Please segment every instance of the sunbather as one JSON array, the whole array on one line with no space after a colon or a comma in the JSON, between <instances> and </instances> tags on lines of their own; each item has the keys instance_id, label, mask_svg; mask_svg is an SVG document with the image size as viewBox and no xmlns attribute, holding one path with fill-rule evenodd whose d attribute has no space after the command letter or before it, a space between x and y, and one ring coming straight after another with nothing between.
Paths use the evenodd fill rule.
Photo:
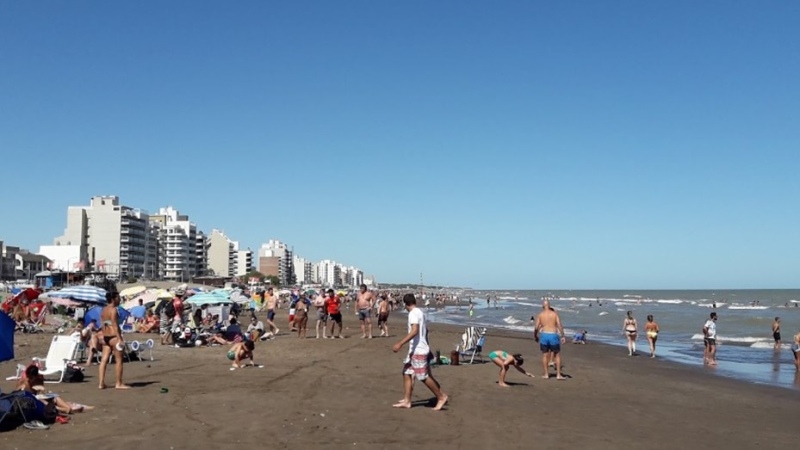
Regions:
<instances>
[{"instance_id":1,"label":"sunbather","mask_svg":"<svg viewBox=\"0 0 800 450\"><path fill-rule=\"evenodd\" d=\"M106 296L108 304L102 309L101 314L103 338L104 345L99 371L99 389L105 389L105 372L110 358L113 352L115 360L116 383L115 384L116 389L129 389L130 387L124 384L122 380L123 372L123 361L122 352L125 348L119 323L119 316L117 308L120 302L119 294L115 292L108 292Z\"/></svg>"},{"instance_id":2,"label":"sunbather","mask_svg":"<svg viewBox=\"0 0 800 450\"><path fill-rule=\"evenodd\" d=\"M148 333L157 331L159 327L159 319L155 315L152 310L148 310L145 318L143 323L139 324L138 332L143 333Z\"/></svg>"},{"instance_id":3,"label":"sunbather","mask_svg":"<svg viewBox=\"0 0 800 450\"><path fill-rule=\"evenodd\" d=\"M253 358L254 345L253 341L248 340L233 345L227 354L227 358L233 362L232 366L235 368L243 368L242 360L246 358L250 360L250 365L255 366Z\"/></svg>"},{"instance_id":4,"label":"sunbather","mask_svg":"<svg viewBox=\"0 0 800 450\"><path fill-rule=\"evenodd\" d=\"M501 350L497 350L490 353L488 356L495 364L501 368L499 376L499 380L498 384L503 387L508 387L509 385L504 381L509 368L513 366L515 369L529 377L533 378L535 376L527 372L521 367L524 361L521 354L510 355L506 352Z\"/></svg>"},{"instance_id":5,"label":"sunbather","mask_svg":"<svg viewBox=\"0 0 800 450\"><path fill-rule=\"evenodd\" d=\"M81 412L94 409L94 407L68 402L59 396L55 396L47 395L44 386L44 377L40 374L37 366L33 364L27 367L17 386L18 390L29 392L37 396L37 399L46 405L48 401L53 401L58 411L63 414L69 414Z\"/></svg>"}]
</instances>

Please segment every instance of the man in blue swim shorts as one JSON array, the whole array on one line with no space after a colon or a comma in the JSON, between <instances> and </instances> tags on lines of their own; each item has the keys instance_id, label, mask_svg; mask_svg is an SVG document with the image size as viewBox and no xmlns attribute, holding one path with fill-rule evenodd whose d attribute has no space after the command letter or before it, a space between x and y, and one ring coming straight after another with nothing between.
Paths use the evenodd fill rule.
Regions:
<instances>
[{"instance_id":1,"label":"man in blue swim shorts","mask_svg":"<svg viewBox=\"0 0 800 450\"><path fill-rule=\"evenodd\" d=\"M565 337L563 327L560 321L558 314L551 308L548 300L544 300L542 305L543 309L542 313L536 318L535 327L535 334L539 339L540 349L543 354L542 360L544 371L544 378L549 378L549 373L548 364L551 359L555 361L556 375L556 379L561 380L567 379L561 375L561 358L560 356L561 344L565 343Z\"/></svg>"}]
</instances>

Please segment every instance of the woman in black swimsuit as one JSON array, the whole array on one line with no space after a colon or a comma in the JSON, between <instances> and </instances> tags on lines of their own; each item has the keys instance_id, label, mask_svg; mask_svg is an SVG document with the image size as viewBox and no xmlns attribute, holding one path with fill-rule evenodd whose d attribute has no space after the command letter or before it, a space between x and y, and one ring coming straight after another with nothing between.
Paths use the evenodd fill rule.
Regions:
<instances>
[{"instance_id":1,"label":"woman in black swimsuit","mask_svg":"<svg viewBox=\"0 0 800 450\"><path fill-rule=\"evenodd\" d=\"M115 292L108 292L106 296L108 304L101 311L102 330L104 343L102 357L99 369L99 389L105 389L105 373L112 351L115 357L116 389L129 389L129 386L122 383L123 367L123 359L122 352L125 348L119 323L119 317L117 308L120 302L119 294Z\"/></svg>"}]
</instances>

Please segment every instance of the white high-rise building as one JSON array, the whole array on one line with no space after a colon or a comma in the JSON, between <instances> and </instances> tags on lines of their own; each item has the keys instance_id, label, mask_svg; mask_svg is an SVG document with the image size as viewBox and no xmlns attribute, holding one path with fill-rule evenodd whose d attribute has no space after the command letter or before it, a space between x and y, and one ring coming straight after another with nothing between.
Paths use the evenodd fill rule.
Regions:
<instances>
[{"instance_id":1,"label":"white high-rise building","mask_svg":"<svg viewBox=\"0 0 800 450\"><path fill-rule=\"evenodd\" d=\"M296 284L300 285L307 284L316 283L312 268L312 263L304 258L295 255L293 258L293 266Z\"/></svg>"},{"instance_id":2,"label":"white high-rise building","mask_svg":"<svg viewBox=\"0 0 800 450\"><path fill-rule=\"evenodd\" d=\"M172 207L168 206L159 210L157 214L150 216L150 221L154 228L158 229L160 261L162 264L159 268L163 277L172 280L187 281L198 274L196 252L196 242L197 234L196 225L189 221L188 216L182 215Z\"/></svg>"},{"instance_id":3,"label":"white high-rise building","mask_svg":"<svg viewBox=\"0 0 800 450\"><path fill-rule=\"evenodd\" d=\"M54 239L54 246L77 246L78 262L73 265L82 270L89 270L92 266L96 270L124 276L140 276L144 274L148 264L154 256L148 253L148 242L152 237L148 223L149 216L145 211L121 205L117 196L96 196L91 198L90 206L69 206L67 213L67 226L63 235Z\"/></svg>"},{"instance_id":4,"label":"white high-rise building","mask_svg":"<svg viewBox=\"0 0 800 450\"><path fill-rule=\"evenodd\" d=\"M245 250L237 250L237 258L236 271L235 275L238 277L246 275L254 270L253 259L253 251L249 248Z\"/></svg>"}]
</instances>

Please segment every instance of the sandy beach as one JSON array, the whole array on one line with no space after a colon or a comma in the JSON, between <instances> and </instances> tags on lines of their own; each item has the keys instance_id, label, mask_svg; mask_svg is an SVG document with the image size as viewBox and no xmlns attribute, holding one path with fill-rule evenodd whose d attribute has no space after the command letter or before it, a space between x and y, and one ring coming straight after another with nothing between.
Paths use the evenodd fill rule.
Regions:
<instances>
[{"instance_id":1,"label":"sandy beach","mask_svg":"<svg viewBox=\"0 0 800 450\"><path fill-rule=\"evenodd\" d=\"M757 385L711 375L699 369L643 357L629 358L618 348L595 344L581 346L566 344L563 354L568 381L543 380L538 349L528 335L490 331L485 352L500 349L525 355L525 368L537 376L533 380L513 371L507 378L514 386L503 389L496 384L498 370L492 363L434 368L434 373L451 399L444 412L431 411L432 395L417 382L414 409L401 411L390 406L402 397L400 373L402 354L392 353L391 346L405 328L405 315L395 313L390 320L393 338L361 339L353 313L345 314L346 340L303 340L284 332L274 340L256 345L256 362L266 367L230 371L224 347L182 349L156 346L155 360L126 363L124 380L135 387L129 391L97 390L97 365L87 369L87 381L77 384L52 384L47 386L67 400L97 406L94 411L73 415L69 425L54 424L49 431L16 430L0 434L0 445L5 449L34 449L58 445L64 448L192 449L231 445L233 449L256 445L271 448L410 448L481 449L503 446L507 448L616 448L636 446L651 448L788 448L797 444L796 415L800 392ZM3 379L13 373L15 364L46 353L52 334L16 335L16 361L0 364ZM461 328L431 325L431 345L445 356L459 339ZM3 392L13 389L13 382L1 381ZM144 335L127 335L127 341L147 339ZM283 310L278 323L287 319Z\"/></svg>"}]
</instances>

